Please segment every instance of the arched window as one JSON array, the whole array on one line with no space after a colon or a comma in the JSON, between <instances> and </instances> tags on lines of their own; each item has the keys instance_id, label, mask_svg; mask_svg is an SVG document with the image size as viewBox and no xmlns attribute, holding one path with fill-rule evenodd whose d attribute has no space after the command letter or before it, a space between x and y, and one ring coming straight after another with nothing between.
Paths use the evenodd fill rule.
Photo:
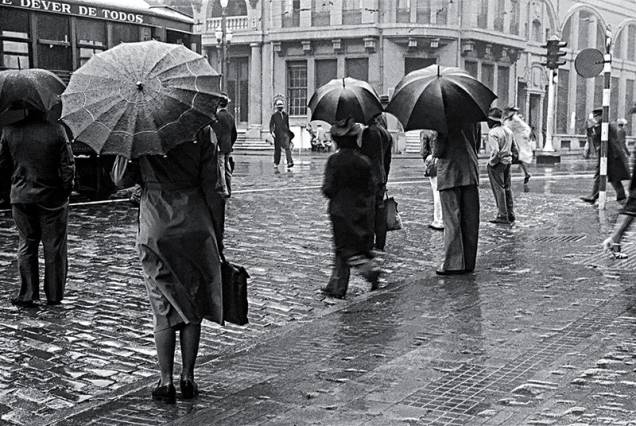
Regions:
<instances>
[{"instance_id":1,"label":"arched window","mask_svg":"<svg viewBox=\"0 0 636 426\"><path fill-rule=\"evenodd\" d=\"M245 0L229 0L228 5L226 9L226 16L247 16L247 6ZM211 0L211 6L209 9L209 17L213 18L222 16L222 8L219 0Z\"/></svg>"},{"instance_id":2,"label":"arched window","mask_svg":"<svg viewBox=\"0 0 636 426\"><path fill-rule=\"evenodd\" d=\"M531 40L537 42L543 42L543 36L542 23L537 19L536 19L532 21L532 31Z\"/></svg>"}]
</instances>

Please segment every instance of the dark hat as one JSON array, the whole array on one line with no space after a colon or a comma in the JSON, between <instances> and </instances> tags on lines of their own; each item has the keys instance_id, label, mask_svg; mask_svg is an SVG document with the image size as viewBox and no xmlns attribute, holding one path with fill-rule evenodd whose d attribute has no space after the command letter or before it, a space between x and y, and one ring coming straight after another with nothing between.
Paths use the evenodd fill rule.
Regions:
<instances>
[{"instance_id":1,"label":"dark hat","mask_svg":"<svg viewBox=\"0 0 636 426\"><path fill-rule=\"evenodd\" d=\"M487 118L492 121L501 123L503 114L501 109L496 107L494 107L489 109Z\"/></svg>"},{"instance_id":2,"label":"dark hat","mask_svg":"<svg viewBox=\"0 0 636 426\"><path fill-rule=\"evenodd\" d=\"M602 107L598 108L593 109L592 114L595 115L602 115L603 109Z\"/></svg>"},{"instance_id":3,"label":"dark hat","mask_svg":"<svg viewBox=\"0 0 636 426\"><path fill-rule=\"evenodd\" d=\"M361 126L357 123L356 123L352 117L348 117L335 123L331 126L330 132L332 136L339 137L354 137L358 136L361 132Z\"/></svg>"}]
</instances>

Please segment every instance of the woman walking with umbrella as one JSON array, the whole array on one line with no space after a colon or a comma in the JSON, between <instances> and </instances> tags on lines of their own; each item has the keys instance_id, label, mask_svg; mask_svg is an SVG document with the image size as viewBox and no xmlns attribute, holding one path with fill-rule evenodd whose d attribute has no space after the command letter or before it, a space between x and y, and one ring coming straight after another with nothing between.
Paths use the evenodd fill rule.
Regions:
<instances>
[{"instance_id":1,"label":"woman walking with umbrella","mask_svg":"<svg viewBox=\"0 0 636 426\"><path fill-rule=\"evenodd\" d=\"M214 91L219 76L201 56L180 45L151 42L123 44L95 56L74 74L63 97L64 107L62 118L80 140L86 140L98 152L119 155L113 167L113 180L118 184L135 182L141 184L142 192L140 203L137 244L146 287L154 317L154 334L161 379L152 392L153 399L170 403L175 403L176 390L173 384L173 372L176 336L179 330L182 359L180 386L182 398L193 398L197 393L194 372L203 318L223 324L221 263L214 218L219 198L215 192L218 177L217 152L211 142L210 123L221 95ZM119 104L123 110L114 111Z\"/></svg>"}]
</instances>

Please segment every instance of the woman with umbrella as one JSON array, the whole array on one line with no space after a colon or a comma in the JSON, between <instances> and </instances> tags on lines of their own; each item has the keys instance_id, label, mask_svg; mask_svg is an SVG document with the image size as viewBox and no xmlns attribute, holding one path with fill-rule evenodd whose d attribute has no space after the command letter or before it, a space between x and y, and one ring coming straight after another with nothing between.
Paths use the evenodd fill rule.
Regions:
<instances>
[{"instance_id":1,"label":"woman with umbrella","mask_svg":"<svg viewBox=\"0 0 636 426\"><path fill-rule=\"evenodd\" d=\"M223 324L223 311L220 252L215 218L219 210L219 198L215 191L218 178L217 151L211 142L210 123L221 96L215 91L218 75L204 58L183 46L150 41L139 43L125 43L95 56L74 74L63 97L64 107L62 119L68 124L78 139L87 141L97 152L118 155L113 167L113 180L117 185L137 183L142 187L137 244L146 287L154 317L154 334L161 378L152 392L153 399L170 403L175 403L176 391L173 382L173 372L176 336L179 330L182 359L180 386L182 398L193 398L197 393L194 372L203 318Z\"/></svg>"}]
</instances>

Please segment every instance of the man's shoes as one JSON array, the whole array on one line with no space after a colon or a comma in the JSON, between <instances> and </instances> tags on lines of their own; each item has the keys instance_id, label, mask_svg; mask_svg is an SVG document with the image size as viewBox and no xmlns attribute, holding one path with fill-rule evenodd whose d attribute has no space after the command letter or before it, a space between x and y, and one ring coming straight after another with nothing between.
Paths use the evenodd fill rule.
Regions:
<instances>
[{"instance_id":1,"label":"man's shoes","mask_svg":"<svg viewBox=\"0 0 636 426\"><path fill-rule=\"evenodd\" d=\"M294 166L294 164L293 163L289 163L287 166L287 168L293 168Z\"/></svg>"},{"instance_id":2,"label":"man's shoes","mask_svg":"<svg viewBox=\"0 0 636 426\"><path fill-rule=\"evenodd\" d=\"M278 167L279 165L275 163L274 164L274 169L278 169Z\"/></svg>"},{"instance_id":3,"label":"man's shoes","mask_svg":"<svg viewBox=\"0 0 636 426\"><path fill-rule=\"evenodd\" d=\"M434 230L441 231L445 230L443 226L438 226L433 224L429 224L428 227Z\"/></svg>"},{"instance_id":4,"label":"man's shoes","mask_svg":"<svg viewBox=\"0 0 636 426\"><path fill-rule=\"evenodd\" d=\"M164 402L170 404L174 404L176 401L176 391L175 386L171 384L163 386L160 386L160 381L151 394L153 400Z\"/></svg>"},{"instance_id":5,"label":"man's shoes","mask_svg":"<svg viewBox=\"0 0 636 426\"><path fill-rule=\"evenodd\" d=\"M465 274L467 271L463 269L459 270L447 270L442 267L440 267L440 268L436 270L436 274L441 276L456 275Z\"/></svg>"},{"instance_id":6,"label":"man's shoes","mask_svg":"<svg viewBox=\"0 0 636 426\"><path fill-rule=\"evenodd\" d=\"M529 181L531 177L531 175L529 174L525 176L524 179L524 184L527 184Z\"/></svg>"},{"instance_id":7,"label":"man's shoes","mask_svg":"<svg viewBox=\"0 0 636 426\"><path fill-rule=\"evenodd\" d=\"M15 305L13 306L28 308L32 308L36 307L36 304L31 300L27 301L21 300L18 298L12 298L11 300L11 304Z\"/></svg>"},{"instance_id":8,"label":"man's shoes","mask_svg":"<svg viewBox=\"0 0 636 426\"><path fill-rule=\"evenodd\" d=\"M508 217L508 221L511 223L515 222L516 218L514 215L509 215Z\"/></svg>"},{"instance_id":9,"label":"man's shoes","mask_svg":"<svg viewBox=\"0 0 636 426\"><path fill-rule=\"evenodd\" d=\"M498 218L493 219L489 221L490 223L499 224L510 224L510 221L507 219L496 217Z\"/></svg>"},{"instance_id":10,"label":"man's shoes","mask_svg":"<svg viewBox=\"0 0 636 426\"><path fill-rule=\"evenodd\" d=\"M596 202L596 198L592 197L580 197L581 200L588 203L593 204Z\"/></svg>"}]
</instances>

